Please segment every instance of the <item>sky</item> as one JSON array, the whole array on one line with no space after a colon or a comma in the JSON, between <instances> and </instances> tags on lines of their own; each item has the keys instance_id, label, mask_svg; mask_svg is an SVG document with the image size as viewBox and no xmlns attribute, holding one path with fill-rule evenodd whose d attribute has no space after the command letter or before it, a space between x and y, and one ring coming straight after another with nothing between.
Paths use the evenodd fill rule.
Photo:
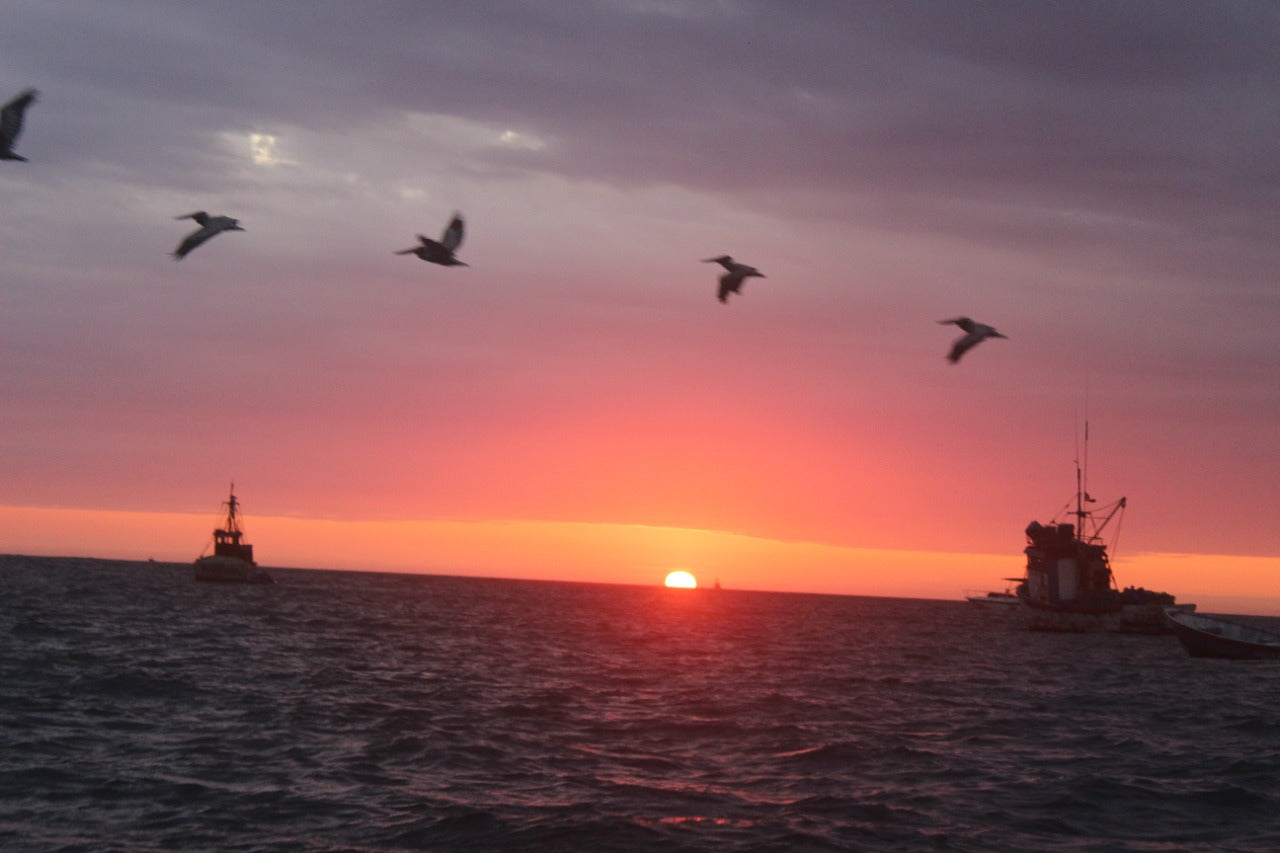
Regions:
<instances>
[{"instance_id":1,"label":"sky","mask_svg":"<svg viewBox=\"0 0 1280 853\"><path fill-rule=\"evenodd\" d=\"M262 564L654 583L671 567L742 588L949 598L1021 572L1026 523L1058 516L1073 500L1078 460L1099 503L1128 498L1113 549L1118 582L1280 614L1280 354L1280 52L1280 8L1269 2L874 3L629 0L590 2L0 2L0 98L40 90L15 149L30 161L0 164L0 552L188 560L200 552L233 480ZM456 210L468 223L457 269L394 253L442 230ZM222 234L175 262L192 210L238 217L246 231ZM721 253L762 270L723 305L714 297ZM946 362L961 314L1007 334Z\"/></svg>"}]
</instances>

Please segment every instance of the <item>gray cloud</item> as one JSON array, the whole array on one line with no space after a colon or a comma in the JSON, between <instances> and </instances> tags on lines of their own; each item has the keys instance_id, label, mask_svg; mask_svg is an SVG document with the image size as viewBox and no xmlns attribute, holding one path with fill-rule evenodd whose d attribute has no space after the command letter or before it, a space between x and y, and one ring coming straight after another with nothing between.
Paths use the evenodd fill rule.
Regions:
<instances>
[{"instance_id":1,"label":"gray cloud","mask_svg":"<svg viewBox=\"0 0 1280 853\"><path fill-rule=\"evenodd\" d=\"M54 129L48 157L74 156L132 164L141 180L148 168L175 181L200 170L193 153L200 131L294 125L364 145L364 131L405 112L439 113L536 134L553 142L539 155L509 153L507 163L625 184L674 183L724 193L836 188L853 196L889 194L930 211L938 199L1032 200L1044 206L1193 223L1202 228L1233 230L1239 217L1276 227L1266 192L1280 177L1275 146L1280 65L1274 49L1280 22L1269 4L1092 3L1004 4L599 4L488 3L420 4L59 4L57 11L19 13L3 38L10 64L32 69L71 107Z\"/></svg>"}]
</instances>

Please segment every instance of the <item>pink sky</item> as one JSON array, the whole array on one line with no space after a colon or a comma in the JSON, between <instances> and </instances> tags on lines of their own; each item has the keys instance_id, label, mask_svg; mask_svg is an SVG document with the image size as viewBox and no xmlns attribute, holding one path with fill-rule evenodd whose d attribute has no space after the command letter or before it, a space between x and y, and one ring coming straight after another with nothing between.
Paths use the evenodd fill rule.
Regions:
<instances>
[{"instance_id":1,"label":"pink sky","mask_svg":"<svg viewBox=\"0 0 1280 853\"><path fill-rule=\"evenodd\" d=\"M1103 501L1129 497L1116 555L1120 581L1189 594L1280 599L1277 323L1280 319L1276 19L1265 6L1181 4L923 4L729 3L463 4L428 22L409 5L317 4L306 17L279 6L75 2L15 11L0 34L0 85L41 89L16 148L31 162L0 164L0 550L111 555L95 511L170 518L161 549L140 528L135 556L187 560L197 552L233 478L250 518L313 520L310 537L336 537L346 524L547 524L536 565L519 565L521 550L486 537L422 540L449 551L448 571L562 578L600 558L602 581L632 582L648 551L629 559L604 545L632 529L682 529L758 547L699 553L723 575L737 558L747 587L949 597L1018 569L1026 522L1048 519L1070 500L1082 422L1091 421L1089 490ZM455 209L467 216L462 270L391 254L442 228ZM239 217L247 231L218 236L178 264L167 257L192 224L172 217L197 209ZM406 534L388 545L361 538L371 568L434 568L444 563ZM935 322L964 313L998 327L1010 339L984 342L954 367L942 358L959 330ZM273 545L270 521L251 530L266 565L331 565L296 536ZM726 252L764 271L725 306L715 301L716 268L699 260ZM895 594L859 549L955 556L945 568L920 558ZM43 539L28 527L34 509L65 511Z\"/></svg>"}]
</instances>

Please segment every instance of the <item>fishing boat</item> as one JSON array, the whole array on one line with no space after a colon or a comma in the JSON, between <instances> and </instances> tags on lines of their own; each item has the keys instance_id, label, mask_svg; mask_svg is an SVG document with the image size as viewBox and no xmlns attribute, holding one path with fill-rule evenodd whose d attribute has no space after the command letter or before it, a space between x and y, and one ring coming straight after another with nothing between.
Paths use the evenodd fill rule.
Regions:
<instances>
[{"instance_id":1,"label":"fishing boat","mask_svg":"<svg viewBox=\"0 0 1280 853\"><path fill-rule=\"evenodd\" d=\"M224 504L227 508L227 516L224 526L213 531L213 555L201 555L194 563L194 580L209 582L270 584L276 582L267 572L259 568L253 558L253 546L243 540L244 534L239 521L239 503L232 483L229 499Z\"/></svg>"},{"instance_id":2,"label":"fishing boat","mask_svg":"<svg viewBox=\"0 0 1280 853\"><path fill-rule=\"evenodd\" d=\"M1127 501L1123 496L1112 504L1095 510L1091 505L1097 502L1086 491L1082 467L1077 457L1075 509L1069 513L1075 521L1031 522L1026 529L1026 574L1017 587L1019 611L1027 627L1034 630L1080 632L1101 630L1127 632L1158 633L1169 631L1165 616L1166 608L1194 609L1194 605L1177 605L1174 595L1134 587L1118 590L1102 533L1114 519L1117 532ZM1086 449L1089 425L1085 425Z\"/></svg>"},{"instance_id":3,"label":"fishing boat","mask_svg":"<svg viewBox=\"0 0 1280 853\"><path fill-rule=\"evenodd\" d=\"M1222 617L1171 610L1165 614L1168 621L1181 644L1192 657L1222 658L1240 660L1280 660L1280 632L1269 630L1260 626L1231 620Z\"/></svg>"}]
</instances>

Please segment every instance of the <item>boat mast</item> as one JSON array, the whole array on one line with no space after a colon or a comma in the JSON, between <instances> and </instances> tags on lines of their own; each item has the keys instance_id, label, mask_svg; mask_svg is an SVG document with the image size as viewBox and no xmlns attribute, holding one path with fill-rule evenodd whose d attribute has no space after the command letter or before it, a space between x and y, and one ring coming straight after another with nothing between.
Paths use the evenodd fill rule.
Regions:
<instances>
[{"instance_id":1,"label":"boat mast","mask_svg":"<svg viewBox=\"0 0 1280 853\"><path fill-rule=\"evenodd\" d=\"M234 483L232 482L230 488L230 493L228 502L228 527L233 528L235 524L238 505L238 502L234 494Z\"/></svg>"},{"instance_id":2,"label":"boat mast","mask_svg":"<svg viewBox=\"0 0 1280 853\"><path fill-rule=\"evenodd\" d=\"M1075 534L1077 542L1082 542L1084 538L1083 530L1085 517L1089 513L1084 509L1087 468L1088 443L1089 435L1087 417L1084 423L1084 436L1083 467L1080 454L1077 454L1076 465L1077 490L1076 497L1076 529Z\"/></svg>"},{"instance_id":3,"label":"boat mast","mask_svg":"<svg viewBox=\"0 0 1280 853\"><path fill-rule=\"evenodd\" d=\"M229 500L226 502L228 507L228 513L225 533L233 544L239 544L242 533L238 525L238 501L234 493L234 482L231 482Z\"/></svg>"}]
</instances>

